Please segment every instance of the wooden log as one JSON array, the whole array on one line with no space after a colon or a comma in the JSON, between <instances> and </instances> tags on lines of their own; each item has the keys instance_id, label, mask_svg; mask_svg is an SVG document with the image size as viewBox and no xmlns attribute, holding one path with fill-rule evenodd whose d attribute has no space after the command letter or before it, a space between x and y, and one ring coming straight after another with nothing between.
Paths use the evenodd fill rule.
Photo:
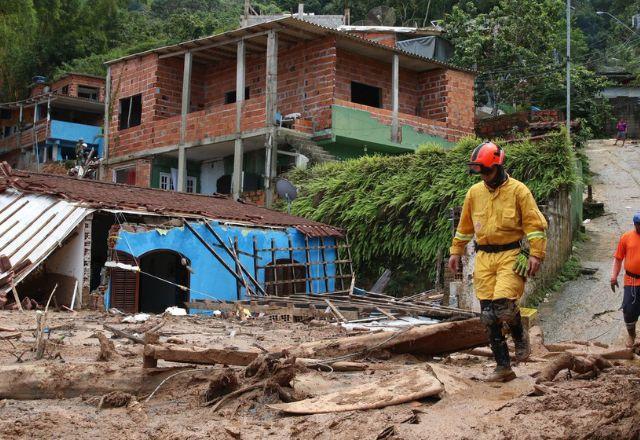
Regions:
<instances>
[{"instance_id":1,"label":"wooden log","mask_svg":"<svg viewBox=\"0 0 640 440\"><path fill-rule=\"evenodd\" d=\"M321 361L316 359L296 358L295 362L296 366L316 369L327 370L329 366L332 371L342 372L359 371L363 371L368 369L368 364L357 362L342 361L326 364Z\"/></svg>"},{"instance_id":2,"label":"wooden log","mask_svg":"<svg viewBox=\"0 0 640 440\"><path fill-rule=\"evenodd\" d=\"M490 343L485 328L478 318L421 326L408 327L393 333L386 332L350 337L309 342L287 349L289 354L297 357L319 359L363 352L374 349L379 350L388 349L397 353L410 353L432 355L469 349Z\"/></svg>"},{"instance_id":3,"label":"wooden log","mask_svg":"<svg viewBox=\"0 0 640 440\"><path fill-rule=\"evenodd\" d=\"M121 367L115 368L111 365L102 363L82 364L67 363L57 364L25 364L0 366L0 399L10 399L23 400L73 398L80 396L99 396L116 390L136 395L143 395L151 392L163 380L180 369L175 368L151 370L144 370L137 367Z\"/></svg>"},{"instance_id":4,"label":"wooden log","mask_svg":"<svg viewBox=\"0 0 640 440\"><path fill-rule=\"evenodd\" d=\"M143 366L147 368L157 365L157 360L162 360L174 362L198 364L218 364L244 366L249 365L260 353L258 352L222 349L189 347L168 345L164 346L156 345L146 345L143 354L144 358Z\"/></svg>"},{"instance_id":5,"label":"wooden log","mask_svg":"<svg viewBox=\"0 0 640 440\"><path fill-rule=\"evenodd\" d=\"M126 338L131 340L136 343L142 344L146 344L145 343L144 339L133 335L121 330L106 324L103 324L103 327L117 336Z\"/></svg>"},{"instance_id":6,"label":"wooden log","mask_svg":"<svg viewBox=\"0 0 640 440\"><path fill-rule=\"evenodd\" d=\"M0 332L14 332L19 331L16 328L0 326Z\"/></svg>"},{"instance_id":7,"label":"wooden log","mask_svg":"<svg viewBox=\"0 0 640 440\"><path fill-rule=\"evenodd\" d=\"M340 311L339 310L329 299L324 300L338 320L341 322L345 322L347 321Z\"/></svg>"},{"instance_id":8,"label":"wooden log","mask_svg":"<svg viewBox=\"0 0 640 440\"><path fill-rule=\"evenodd\" d=\"M1 340L20 339L22 335L21 333L10 333L12 334L0 335L0 340Z\"/></svg>"}]
</instances>

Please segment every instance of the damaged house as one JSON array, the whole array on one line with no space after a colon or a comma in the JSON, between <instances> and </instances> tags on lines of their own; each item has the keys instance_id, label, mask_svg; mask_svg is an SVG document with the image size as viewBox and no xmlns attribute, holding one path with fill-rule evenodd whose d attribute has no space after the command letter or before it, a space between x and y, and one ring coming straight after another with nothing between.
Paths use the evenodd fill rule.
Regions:
<instances>
[{"instance_id":1,"label":"damaged house","mask_svg":"<svg viewBox=\"0 0 640 440\"><path fill-rule=\"evenodd\" d=\"M104 117L105 85L104 78L78 73L68 73L49 83L42 77L35 77L29 98L15 102L0 103L0 160L7 161L13 168L40 170L46 163L76 159L75 145L81 138L87 145L87 149L92 149L96 157L102 157L102 126Z\"/></svg>"},{"instance_id":2,"label":"damaged house","mask_svg":"<svg viewBox=\"0 0 640 440\"><path fill-rule=\"evenodd\" d=\"M353 274L348 244L342 232L333 227L252 205L234 201L224 196L205 196L72 178L67 176L16 171L4 163L1 168L0 219L0 302L3 306L12 300L14 292L24 301L26 297L40 302L46 299L54 285L58 285L54 299L58 305L73 308L96 306L115 307L124 312L161 312L170 306L207 309L198 305L205 301L234 301L254 295L290 295L348 291Z\"/></svg>"},{"instance_id":3,"label":"damaged house","mask_svg":"<svg viewBox=\"0 0 640 440\"><path fill-rule=\"evenodd\" d=\"M397 30L392 29L393 43L375 41L374 29L332 28L291 17L284 17L251 25L224 33L130 55L107 62L107 107L112 109L105 121L104 156L107 173L102 178L115 182L204 194L223 193L270 205L273 198L273 183L276 176L297 165L374 154L399 154L413 152L420 144L433 143L447 146L474 132L474 87L475 73L440 60L435 52L395 44Z\"/></svg>"}]
</instances>

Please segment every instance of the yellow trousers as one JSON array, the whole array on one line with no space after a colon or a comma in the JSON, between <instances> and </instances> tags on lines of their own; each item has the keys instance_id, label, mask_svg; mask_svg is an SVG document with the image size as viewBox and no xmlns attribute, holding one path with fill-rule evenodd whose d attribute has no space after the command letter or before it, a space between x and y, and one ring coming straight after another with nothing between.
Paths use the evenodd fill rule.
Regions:
<instances>
[{"instance_id":1,"label":"yellow trousers","mask_svg":"<svg viewBox=\"0 0 640 440\"><path fill-rule=\"evenodd\" d=\"M515 249L497 253L489 253L481 251L477 252L475 259L475 264L473 278L476 295L479 300L491 300L504 299L517 300L524 294L525 279L517 274L512 269L517 256L521 250Z\"/></svg>"}]
</instances>

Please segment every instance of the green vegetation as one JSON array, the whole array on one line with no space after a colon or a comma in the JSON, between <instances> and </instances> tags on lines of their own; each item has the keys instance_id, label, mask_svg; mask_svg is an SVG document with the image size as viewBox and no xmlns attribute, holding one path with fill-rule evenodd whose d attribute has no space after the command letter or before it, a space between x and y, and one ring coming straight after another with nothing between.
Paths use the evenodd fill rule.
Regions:
<instances>
[{"instance_id":1,"label":"green vegetation","mask_svg":"<svg viewBox=\"0 0 640 440\"><path fill-rule=\"evenodd\" d=\"M413 154L389 157L372 156L321 165L305 170L295 170L289 176L300 189L299 196L292 205L292 213L341 227L346 230L352 243L352 254L359 279L374 279L385 266L394 272L394 278L402 279L413 272L413 280L406 279L408 284L421 285L418 277L425 283L432 279L438 250L447 255L452 235L451 209L462 205L466 190L479 179L468 174L466 165L472 149L480 142L476 139L470 138L461 141L453 149L445 150L437 146L425 146ZM506 146L508 172L516 178L525 182L540 204L561 187L571 187L577 180L574 168L575 158L573 149L566 145L566 133L560 132L541 143L517 142Z\"/></svg>"},{"instance_id":2,"label":"green vegetation","mask_svg":"<svg viewBox=\"0 0 640 440\"><path fill-rule=\"evenodd\" d=\"M28 92L27 88L33 75L53 77L65 71L105 74L104 61L157 46L200 37L236 28L243 8L242 0L1 0L0 5L0 101L23 98ZM565 46L564 0L359 0L348 2L353 22L365 19L372 8L383 5L394 8L396 25L427 26L434 20L443 25L456 48L454 62L480 70L478 101L485 104L488 95L497 107L505 109L527 108L530 104L562 110L564 95L563 73ZM632 15L640 13L640 0L584 0L573 5L572 58L576 67L574 71L574 101L576 115L584 118L591 127L598 128L607 113L595 96L604 83L594 72L608 68L625 69L637 75L640 71L638 52L640 38L608 15L596 15L598 9L610 12L630 27ZM259 13L296 12L299 0L251 0L251 6ZM304 10L318 14L342 14L346 3L341 0L308 0Z\"/></svg>"}]
</instances>

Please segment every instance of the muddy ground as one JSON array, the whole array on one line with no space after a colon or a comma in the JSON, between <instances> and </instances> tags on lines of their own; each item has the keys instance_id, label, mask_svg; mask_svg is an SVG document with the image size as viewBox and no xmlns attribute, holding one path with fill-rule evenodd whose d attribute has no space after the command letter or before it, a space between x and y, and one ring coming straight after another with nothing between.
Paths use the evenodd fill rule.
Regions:
<instances>
[{"instance_id":1,"label":"muddy ground","mask_svg":"<svg viewBox=\"0 0 640 440\"><path fill-rule=\"evenodd\" d=\"M477 380L495 367L488 358L459 353L450 356L426 359L410 355L392 356L387 359L365 359L370 367L367 371L347 373L308 371L299 372L293 382L295 391L310 395L320 395L375 379L390 378L409 369L434 367L437 376L445 385L445 392L440 396L381 409L305 416L290 416L268 408L266 404L280 402L275 395L266 397L259 391L232 400L217 412L201 405L200 394L207 388L207 374L224 367L214 366L189 367L204 370L180 375L166 382L147 403L142 395L124 408L97 409L97 398L84 397L50 400L0 400L0 438L5 439L116 439L255 439L272 438L317 439L387 439L564 438L638 438L640 431L640 385L637 367L616 367L592 380L570 379L562 372L549 395L531 396L534 380L529 374L540 369L545 362L528 362L516 366L519 378L507 384L491 385ZM304 323L273 322L268 319L254 319L243 322L209 317L155 317L145 324L122 324L119 316L88 312L77 313L54 312L47 325L51 327L67 324L70 328L51 331L44 361L33 361L35 312L4 312L0 313L1 325L18 329L23 337L18 340L0 340L0 365L60 364L70 368L79 363L95 363L99 352L99 341L91 336L106 323L128 331L143 330L163 320L165 324L160 330L160 342L174 341L185 345L250 348L257 344L269 351L307 341L347 335L347 331L334 325L310 326ZM123 339L112 339L121 358L108 363L113 369L142 366L142 346ZM168 362L160 361L159 367L171 366ZM622 362L639 365L635 360Z\"/></svg>"},{"instance_id":2,"label":"muddy ground","mask_svg":"<svg viewBox=\"0 0 640 440\"><path fill-rule=\"evenodd\" d=\"M576 253L583 267L598 269L595 274L581 276L576 280L566 283L560 291L554 293L539 308L541 324L545 333L546 340L554 342L575 339L594 340L607 343L622 342L624 335L624 326L620 309L622 301L622 291L611 292L609 285L613 254L621 234L633 228L632 217L635 212L640 211L640 145L628 143L623 147L613 145L614 140L596 140L590 142L586 150L593 175L593 196L595 200L605 204L605 215L592 219L585 225L586 233L584 242L577 245ZM618 279L622 285L622 274Z\"/></svg>"}]
</instances>

